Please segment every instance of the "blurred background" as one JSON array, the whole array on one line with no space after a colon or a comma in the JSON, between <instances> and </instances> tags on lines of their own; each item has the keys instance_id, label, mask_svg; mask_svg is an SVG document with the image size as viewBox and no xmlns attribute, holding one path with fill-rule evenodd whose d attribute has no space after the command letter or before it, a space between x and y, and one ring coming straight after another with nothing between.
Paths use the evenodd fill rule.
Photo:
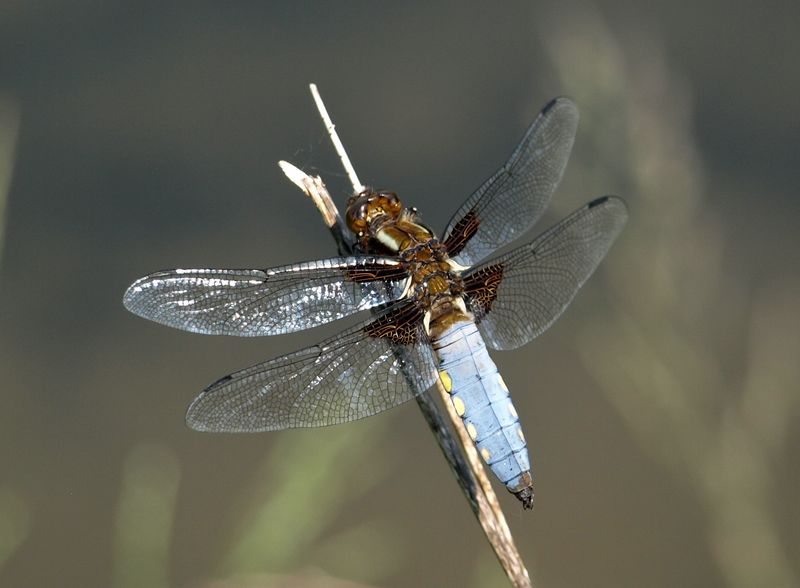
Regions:
<instances>
[{"instance_id":1,"label":"blurred background","mask_svg":"<svg viewBox=\"0 0 800 588\"><path fill-rule=\"evenodd\" d=\"M631 221L608 257L557 325L524 349L494 354L522 417L537 480L536 510L524 513L512 495L497 487L518 545L537 586L797 586L800 582L800 472L796 466L800 439L800 273L798 231L800 48L797 2L765 2L758 9L714 0L643 5L622 0L602 3L520 2L494 6L484 3L136 2L4 0L0 12L0 586L503 586L504 576L414 404L363 421L333 428L247 436L204 435L184 426L184 408L203 387L229 372L317 341L343 325L269 339L213 338L174 331L132 316L121 306L122 291L137 277L167 267L265 267L333 255L334 245L311 203L283 177L275 162L283 158L322 176L341 205L349 189L313 106L306 84L317 82L363 182L394 190L439 230L467 195L508 156L525 128L548 98L570 94L583 112L574 153L542 229L595 196L619 193L630 205Z\"/></svg>"}]
</instances>

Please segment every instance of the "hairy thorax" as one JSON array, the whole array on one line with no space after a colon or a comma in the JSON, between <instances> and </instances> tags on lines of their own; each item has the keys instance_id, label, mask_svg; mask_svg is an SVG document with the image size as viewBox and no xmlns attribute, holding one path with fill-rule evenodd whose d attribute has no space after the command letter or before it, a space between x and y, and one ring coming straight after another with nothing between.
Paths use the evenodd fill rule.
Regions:
<instances>
[{"instance_id":1,"label":"hairy thorax","mask_svg":"<svg viewBox=\"0 0 800 588\"><path fill-rule=\"evenodd\" d=\"M457 322L473 320L463 301L464 284L460 274L462 269L449 258L446 247L436 238L431 230L418 222L415 210L404 207L394 193L366 191L350 199L347 211L347 224L356 235L360 246L365 252L397 255L406 262L409 278L403 297L425 310L425 325L429 335L435 339L446 329Z\"/></svg>"}]
</instances>

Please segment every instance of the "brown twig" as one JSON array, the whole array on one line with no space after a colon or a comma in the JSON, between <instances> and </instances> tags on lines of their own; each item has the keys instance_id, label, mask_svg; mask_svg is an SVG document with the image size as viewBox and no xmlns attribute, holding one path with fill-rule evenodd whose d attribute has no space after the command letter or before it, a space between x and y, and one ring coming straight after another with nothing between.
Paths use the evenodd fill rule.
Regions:
<instances>
[{"instance_id":1,"label":"brown twig","mask_svg":"<svg viewBox=\"0 0 800 588\"><path fill-rule=\"evenodd\" d=\"M495 493L474 445L463 425L441 383L437 381L437 386L449 419L449 426L431 396L425 393L417 395L417 402L447 461L511 584L516 587L532 587L531 580L516 546ZM340 215L321 178L309 176L291 164L281 160L279 165L289 179L309 196L317 207L336 242L340 255L351 255L353 250ZM322 115L327 129L346 170L356 193L363 190L325 109L315 85L311 84L312 93Z\"/></svg>"}]
</instances>

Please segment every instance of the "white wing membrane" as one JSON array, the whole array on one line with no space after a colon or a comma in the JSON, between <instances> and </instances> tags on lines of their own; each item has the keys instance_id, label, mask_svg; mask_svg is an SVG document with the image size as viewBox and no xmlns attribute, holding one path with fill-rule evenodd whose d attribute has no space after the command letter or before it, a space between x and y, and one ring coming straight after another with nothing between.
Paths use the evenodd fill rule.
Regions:
<instances>
[{"instance_id":1,"label":"white wing membrane","mask_svg":"<svg viewBox=\"0 0 800 588\"><path fill-rule=\"evenodd\" d=\"M551 100L531 125L506 163L471 195L451 219L445 231L445 241L455 261L464 266L471 266L484 259L494 251L524 235L537 221L546 208L554 191L561 179L573 144L579 117L577 108L571 100L562 97Z\"/></svg>"},{"instance_id":2,"label":"white wing membrane","mask_svg":"<svg viewBox=\"0 0 800 588\"><path fill-rule=\"evenodd\" d=\"M398 259L384 257L344 257L290 265L267 270L247 269L180 269L157 272L133 282L122 299L126 308L137 315L174 328L205 334L247 336L275 335L311 328L397 299L402 294L406 276Z\"/></svg>"},{"instance_id":3,"label":"white wing membrane","mask_svg":"<svg viewBox=\"0 0 800 588\"><path fill-rule=\"evenodd\" d=\"M496 350L513 349L525 344L546 330L563 312L609 250L628 218L627 207L623 201L615 197L603 197L590 202L529 243L507 254L489 261L465 276L468 296L480 330L487 344Z\"/></svg>"},{"instance_id":4,"label":"white wing membrane","mask_svg":"<svg viewBox=\"0 0 800 588\"><path fill-rule=\"evenodd\" d=\"M189 426L196 430L217 432L256 432L301 427L312 427L338 424L366 417L403 403L428 389L437 379L436 363L421 324L421 312L406 325L402 337L394 333L393 326L398 324L391 310L379 317L308 348L236 372L211 385L197 397L188 409L186 419ZM388 324L390 331L383 330Z\"/></svg>"}]
</instances>

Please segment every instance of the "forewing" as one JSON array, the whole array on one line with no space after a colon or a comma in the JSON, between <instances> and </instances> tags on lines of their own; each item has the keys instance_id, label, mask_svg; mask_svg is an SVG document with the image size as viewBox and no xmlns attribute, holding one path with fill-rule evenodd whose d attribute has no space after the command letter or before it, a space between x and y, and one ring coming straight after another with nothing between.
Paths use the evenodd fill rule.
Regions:
<instances>
[{"instance_id":1,"label":"forewing","mask_svg":"<svg viewBox=\"0 0 800 588\"><path fill-rule=\"evenodd\" d=\"M538 237L532 242L476 268L464 277L467 299L487 344L496 349L512 349L525 344L546 330L564 310L606 254L627 220L627 208L623 201L614 197L603 197L590 202Z\"/></svg>"},{"instance_id":2,"label":"forewing","mask_svg":"<svg viewBox=\"0 0 800 588\"><path fill-rule=\"evenodd\" d=\"M572 147L579 118L577 108L571 100L562 97L552 100L542 111L529 128L507 162L472 194L451 219L445 231L445 243L452 258L461 265L471 266L485 258L494 251L520 237L529 230L545 210L552 195L561 178Z\"/></svg>"},{"instance_id":3,"label":"forewing","mask_svg":"<svg viewBox=\"0 0 800 588\"><path fill-rule=\"evenodd\" d=\"M126 308L137 315L171 327L204 334L250 336L274 335L311 328L397 299L402 293L407 275L400 260L386 257L344 257L297 264L264 270L250 269L235 270L221 269L177 269L158 272L137 280L126 291L123 301Z\"/></svg>"},{"instance_id":4,"label":"forewing","mask_svg":"<svg viewBox=\"0 0 800 588\"><path fill-rule=\"evenodd\" d=\"M422 323L423 311L417 307L407 304L312 347L250 367L225 377L205 389L189 407L186 418L189 426L196 430L218 432L255 432L290 428L323 426L346 422L369 416L400 404L427 390L437 378L436 365Z\"/></svg>"}]
</instances>

